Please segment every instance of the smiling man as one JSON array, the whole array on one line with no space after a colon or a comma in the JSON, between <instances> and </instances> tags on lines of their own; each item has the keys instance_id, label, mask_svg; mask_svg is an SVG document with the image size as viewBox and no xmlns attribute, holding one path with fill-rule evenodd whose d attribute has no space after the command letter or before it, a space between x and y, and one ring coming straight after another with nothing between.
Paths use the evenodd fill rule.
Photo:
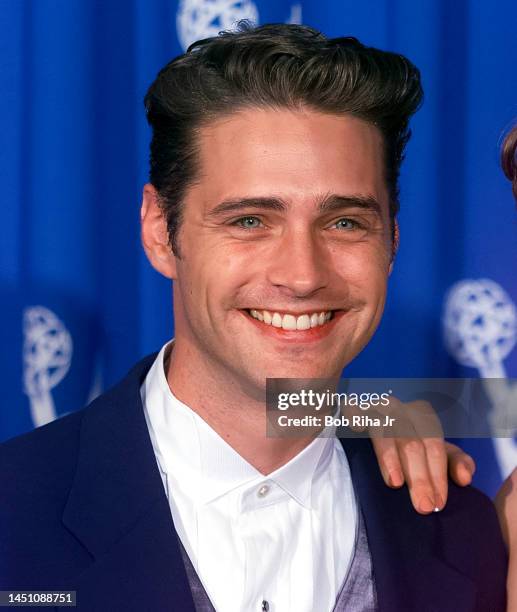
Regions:
<instances>
[{"instance_id":1,"label":"smiling man","mask_svg":"<svg viewBox=\"0 0 517 612\"><path fill-rule=\"evenodd\" d=\"M143 220L143 242L150 260L159 271L176 281L174 292L176 338L168 370L168 381L175 396L198 413L216 431L245 459L267 474L290 459L308 441L282 441L265 438L264 390L266 377L322 378L339 377L343 367L369 342L382 314L397 232L389 213L389 195L384 175L382 134L372 125L354 116L335 116L301 106L297 108L240 108L198 129L199 178L185 195L175 253L171 250L158 190L150 184L144 189Z\"/></svg>"},{"instance_id":2,"label":"smiling man","mask_svg":"<svg viewBox=\"0 0 517 612\"><path fill-rule=\"evenodd\" d=\"M398 173L408 135L408 121L422 96L418 70L404 57L363 46L355 38L329 39L305 26L271 25L229 33L200 42L162 69L145 98L152 131L150 183L144 188L141 216L143 246L154 268L174 281L175 340L136 366L125 381L83 411L4 446L5 473L13 473L31 486L20 487L6 475L2 481L16 511L4 515L2 587L75 589L81 610L343 611L504 611L505 553L492 504L476 490L451 487L449 503L442 512L429 514L438 502L424 498L419 514L413 511L407 489L385 488L370 442L329 437L266 437L265 387L267 378L336 378L370 340L381 319L398 240Z\"/></svg>"}]
</instances>

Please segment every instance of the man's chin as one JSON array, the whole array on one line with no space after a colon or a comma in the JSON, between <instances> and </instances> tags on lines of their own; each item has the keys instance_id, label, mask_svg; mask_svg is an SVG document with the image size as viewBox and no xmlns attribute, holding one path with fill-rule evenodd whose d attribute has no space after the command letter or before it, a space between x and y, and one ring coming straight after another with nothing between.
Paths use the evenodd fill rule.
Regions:
<instances>
[{"instance_id":1,"label":"man's chin","mask_svg":"<svg viewBox=\"0 0 517 612\"><path fill-rule=\"evenodd\" d=\"M243 361L235 364L236 370L246 371L249 376L264 386L267 378L326 379L339 377L346 364L346 356L337 356L330 351L323 353L301 349L297 350L292 346L287 350L280 352L266 348L259 354L255 351L246 352L247 356L245 367Z\"/></svg>"},{"instance_id":2,"label":"man's chin","mask_svg":"<svg viewBox=\"0 0 517 612\"><path fill-rule=\"evenodd\" d=\"M339 366L333 369L327 366L317 367L313 365L303 366L298 366L294 364L291 366L283 363L275 367L268 367L266 371L262 372L261 383L264 387L267 379L275 378L290 379L332 379L339 378L342 370Z\"/></svg>"}]
</instances>

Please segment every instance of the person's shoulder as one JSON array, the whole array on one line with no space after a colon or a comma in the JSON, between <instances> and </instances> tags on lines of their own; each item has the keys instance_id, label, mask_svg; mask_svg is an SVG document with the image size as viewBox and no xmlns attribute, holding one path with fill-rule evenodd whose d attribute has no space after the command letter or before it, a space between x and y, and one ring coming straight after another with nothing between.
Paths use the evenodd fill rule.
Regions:
<instances>
[{"instance_id":1,"label":"person's shoulder","mask_svg":"<svg viewBox=\"0 0 517 612\"><path fill-rule=\"evenodd\" d=\"M3 494L0 509L0 587L11 588L15 585L33 588L60 583L73 568L85 567L91 558L88 552L68 529L64 517L80 466L91 466L99 456L110 452L110 443L114 433L125 427L125 431L130 431L128 412L138 416L140 408L140 387L155 356L149 356L134 366L127 376L84 408L4 443L0 445L0 490ZM109 469L110 462L106 459L105 466ZM96 478L94 470L89 476Z\"/></svg>"},{"instance_id":2,"label":"person's shoulder","mask_svg":"<svg viewBox=\"0 0 517 612\"><path fill-rule=\"evenodd\" d=\"M64 466L71 467L71 461L76 451L80 426L85 409L81 409L24 434L18 436L0 444L0 485L3 491L11 482L16 490L20 490L24 484L26 474L39 477L34 480L41 482L47 472L52 472L59 466L61 472Z\"/></svg>"},{"instance_id":3,"label":"person's shoulder","mask_svg":"<svg viewBox=\"0 0 517 612\"><path fill-rule=\"evenodd\" d=\"M71 480L76 464L80 441L82 423L86 416L107 414L109 406L134 395L138 391L141 381L156 355L150 355L137 363L122 380L95 399L87 406L31 431L6 441L0 444L0 491L12 490L12 495L19 496L30 490L34 496L38 490L47 490L60 482L64 484ZM29 489L24 485L30 484Z\"/></svg>"},{"instance_id":4,"label":"person's shoulder","mask_svg":"<svg viewBox=\"0 0 517 612\"><path fill-rule=\"evenodd\" d=\"M497 558L503 566L505 562L506 554L494 503L485 493L473 486L460 487L449 479L447 503L441 511L427 515L418 515L412 506L407 485L395 491L390 489L389 498L397 502L389 506L394 513L404 512L413 527L427 529L430 525L434 525L435 535L442 543L442 550L447 558L456 559L471 554L475 557L484 556ZM362 457L369 474L373 474L377 492L382 491L384 498L388 495L378 467L377 461L370 441L354 440L348 446L355 453Z\"/></svg>"},{"instance_id":5,"label":"person's shoulder","mask_svg":"<svg viewBox=\"0 0 517 612\"><path fill-rule=\"evenodd\" d=\"M443 510L436 514L444 532L451 535L448 541L452 548L453 542L464 541L464 550L475 547L477 551L488 556L496 555L502 559L506 556L501 530L494 503L485 493L473 486L460 487L453 482L449 480L448 500Z\"/></svg>"},{"instance_id":6,"label":"person's shoulder","mask_svg":"<svg viewBox=\"0 0 517 612\"><path fill-rule=\"evenodd\" d=\"M492 515L495 511L494 503L489 496L479 489L472 485L466 486L460 486L449 479L449 486L448 499L446 507L452 515L461 514L465 512L474 513L473 518L484 517L488 514Z\"/></svg>"},{"instance_id":7,"label":"person's shoulder","mask_svg":"<svg viewBox=\"0 0 517 612\"><path fill-rule=\"evenodd\" d=\"M81 422L84 414L83 410L70 414L21 436L12 439L0 445L0 489L2 493L0 508L0 587L6 589L18 585L35 587L47 578L44 568L52 565L52 555L60 557L52 547L54 542L61 542L64 538L61 517L67 502L77 463Z\"/></svg>"},{"instance_id":8,"label":"person's shoulder","mask_svg":"<svg viewBox=\"0 0 517 612\"><path fill-rule=\"evenodd\" d=\"M496 534L499 540L501 534L495 506L493 502L488 495L474 486L459 486L449 479L448 501L444 509L438 514L444 520L452 524L457 524L457 528L461 528L462 524L470 535L484 539L489 532Z\"/></svg>"},{"instance_id":9,"label":"person's shoulder","mask_svg":"<svg viewBox=\"0 0 517 612\"><path fill-rule=\"evenodd\" d=\"M464 573L474 578L481 593L485 593L486 598L492 597L486 585L493 585L493 593L505 593L505 578L507 570L508 557L494 503L485 493L472 486L461 487L450 481L448 500L445 508L435 516L439 525L440 545L443 553L452 565L461 568Z\"/></svg>"}]
</instances>

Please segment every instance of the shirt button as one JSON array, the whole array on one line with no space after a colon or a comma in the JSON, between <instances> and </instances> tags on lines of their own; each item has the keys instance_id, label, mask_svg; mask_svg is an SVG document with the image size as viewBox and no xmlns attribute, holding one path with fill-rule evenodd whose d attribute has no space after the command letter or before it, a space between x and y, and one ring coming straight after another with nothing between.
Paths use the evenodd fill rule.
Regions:
<instances>
[{"instance_id":1,"label":"shirt button","mask_svg":"<svg viewBox=\"0 0 517 612\"><path fill-rule=\"evenodd\" d=\"M266 496L268 493L270 489L271 488L267 485L263 485L258 489L257 493L258 497L262 498ZM265 602L266 604L268 603L266 602Z\"/></svg>"},{"instance_id":2,"label":"shirt button","mask_svg":"<svg viewBox=\"0 0 517 612\"><path fill-rule=\"evenodd\" d=\"M269 610L269 603L265 600L263 600L261 606L261 611L264 612L268 612Z\"/></svg>"}]
</instances>

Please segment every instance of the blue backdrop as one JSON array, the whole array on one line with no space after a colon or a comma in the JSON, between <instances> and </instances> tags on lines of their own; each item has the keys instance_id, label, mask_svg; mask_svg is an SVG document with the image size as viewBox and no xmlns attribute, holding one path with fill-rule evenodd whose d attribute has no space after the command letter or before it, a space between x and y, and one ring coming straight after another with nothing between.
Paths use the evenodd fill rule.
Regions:
<instances>
[{"instance_id":1,"label":"blue backdrop","mask_svg":"<svg viewBox=\"0 0 517 612\"><path fill-rule=\"evenodd\" d=\"M214 34L244 17L259 22L304 22L332 36L353 35L368 44L406 54L421 68L426 95L424 107L417 115L402 177L401 246L392 277L386 315L374 340L348 370L350 375L444 377L491 375L516 377L515 316L512 300L517 299L517 217L509 188L498 166L498 152L503 132L517 119L517 82L515 75L517 4L513 1L382 0L357 2L350 0L184 0L0 0L0 108L2 144L0 151L3 196L0 250L2 409L0 413L0 439L8 438L76 408L121 377L135 360L161 346L173 333L170 285L149 267L139 242L139 210L141 187L146 180L149 133L143 110L143 95L159 69L194 40ZM480 440L464 442L478 461L477 484L492 494L517 458L516 443ZM449 290L465 278L469 282L454 290L447 310L449 343L463 339L463 352L446 347L443 327L444 301ZM501 302L506 302L504 323L493 316ZM482 337L471 334L474 321Z\"/></svg>"}]
</instances>

